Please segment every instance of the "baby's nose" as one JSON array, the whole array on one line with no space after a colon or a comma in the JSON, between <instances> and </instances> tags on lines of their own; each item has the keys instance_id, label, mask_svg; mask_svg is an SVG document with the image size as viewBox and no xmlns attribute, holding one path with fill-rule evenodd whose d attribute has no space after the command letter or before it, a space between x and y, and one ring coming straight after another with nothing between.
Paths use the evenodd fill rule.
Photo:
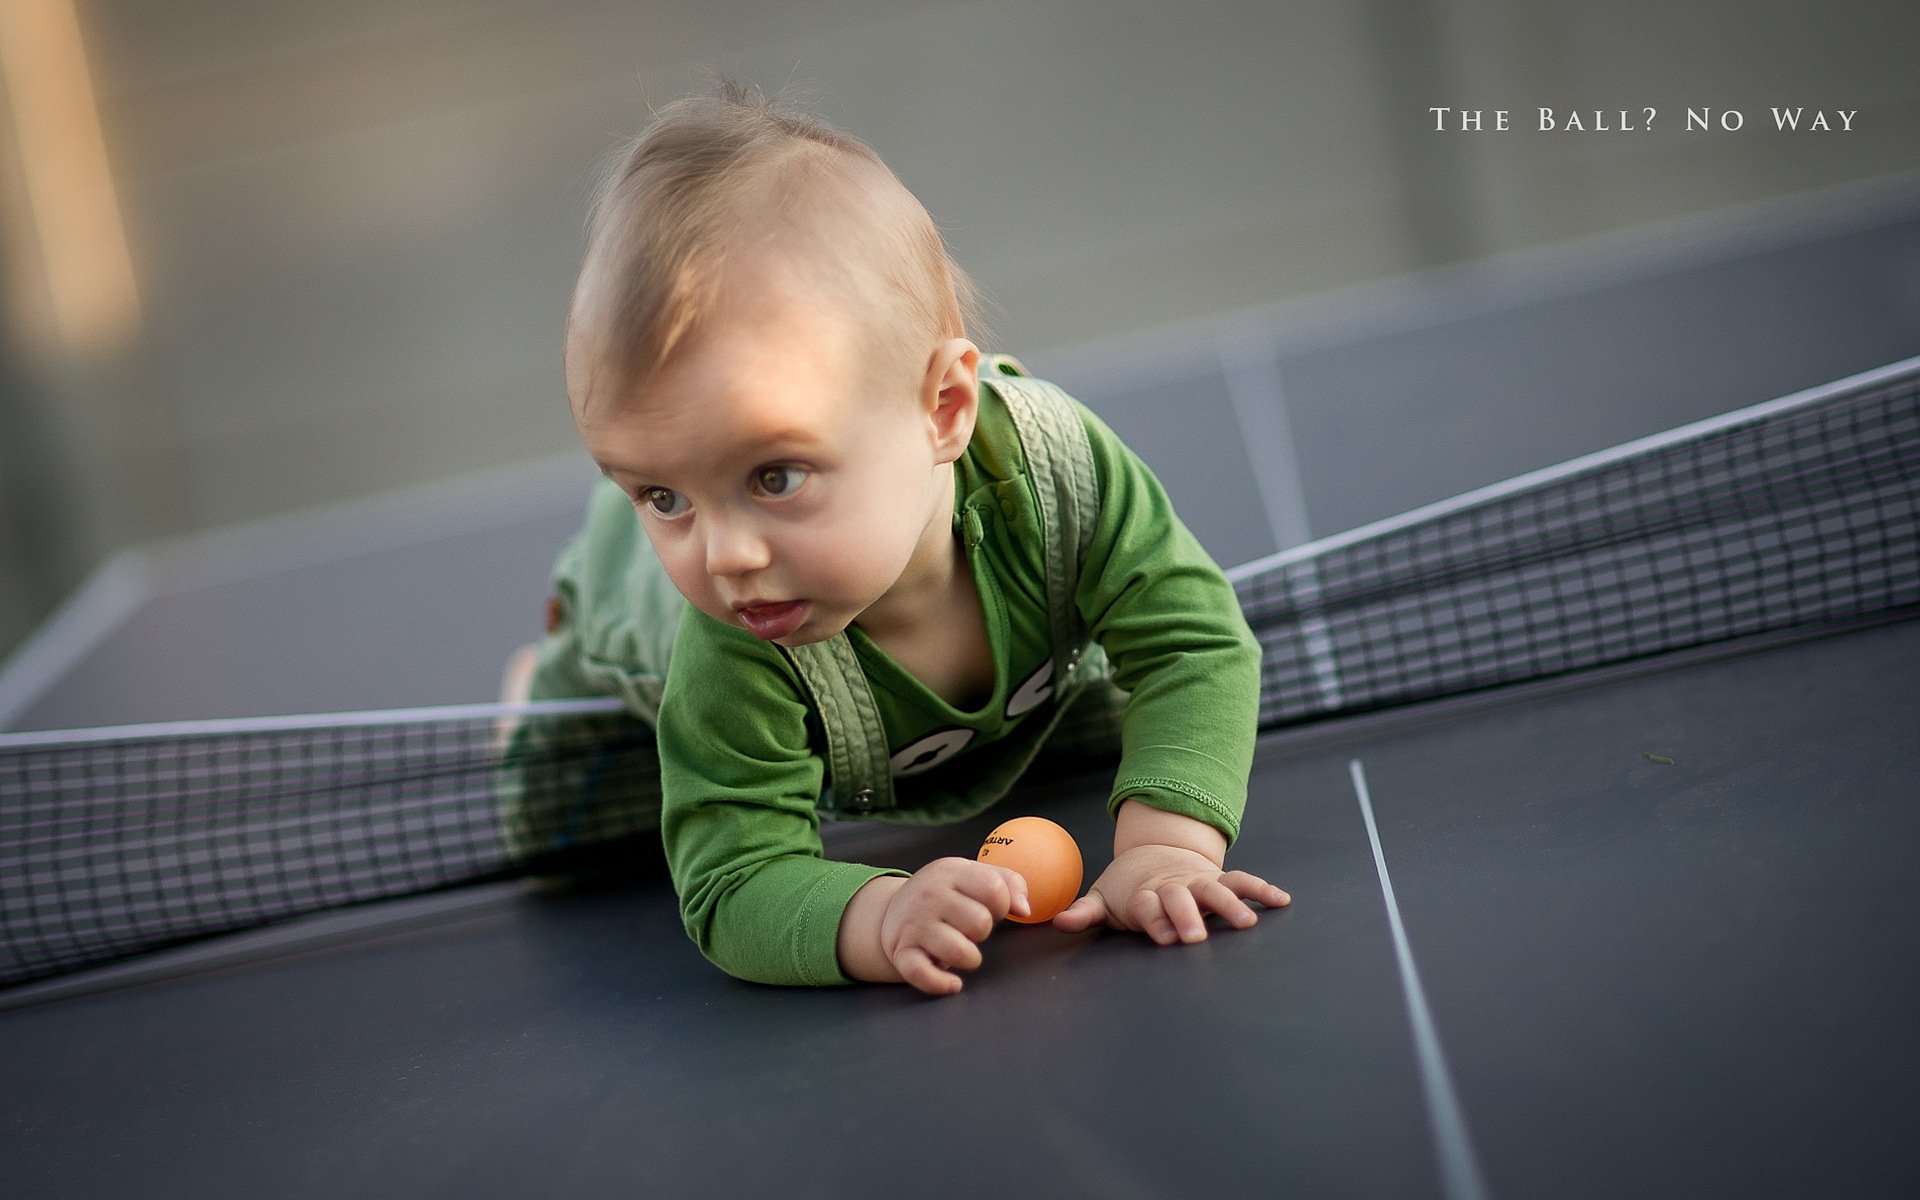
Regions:
<instances>
[{"instance_id":1,"label":"baby's nose","mask_svg":"<svg viewBox=\"0 0 1920 1200\"><path fill-rule=\"evenodd\" d=\"M707 564L710 575L731 576L763 568L771 562L768 542L753 529L749 521L716 521L709 524L707 540Z\"/></svg>"}]
</instances>

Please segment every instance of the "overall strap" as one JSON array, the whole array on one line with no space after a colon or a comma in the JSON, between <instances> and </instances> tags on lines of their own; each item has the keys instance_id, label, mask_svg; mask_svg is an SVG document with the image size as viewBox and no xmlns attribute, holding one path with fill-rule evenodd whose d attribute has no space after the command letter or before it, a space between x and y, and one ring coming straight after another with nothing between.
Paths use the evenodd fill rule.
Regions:
<instances>
[{"instance_id":1,"label":"overall strap","mask_svg":"<svg viewBox=\"0 0 1920 1200\"><path fill-rule=\"evenodd\" d=\"M826 641L780 648L792 662L814 700L826 737L834 808L859 814L894 808L889 745L868 681L845 630Z\"/></svg>"},{"instance_id":2,"label":"overall strap","mask_svg":"<svg viewBox=\"0 0 1920 1200\"><path fill-rule=\"evenodd\" d=\"M1046 566L1053 661L1053 692L1057 706L1065 706L1071 672L1079 665L1085 641L1084 625L1075 602L1080 565L1090 546L1100 504L1090 444L1073 402L1061 388L1030 377L1009 355L983 356L980 382L1002 398L1011 414L1038 502ZM845 631L826 641L782 648L813 698L825 732L833 793L832 809L860 816L895 807L889 746L871 689Z\"/></svg>"},{"instance_id":3,"label":"overall strap","mask_svg":"<svg viewBox=\"0 0 1920 1200\"><path fill-rule=\"evenodd\" d=\"M1098 486L1088 435L1069 396L1056 385L1031 377L1017 361L1005 354L984 357L981 381L1001 396L1013 418L1036 495L1042 525L1056 697L1064 702L1069 673L1078 665L1085 643L1084 624L1075 601L1080 568L1090 548L1099 510Z\"/></svg>"}]
</instances>

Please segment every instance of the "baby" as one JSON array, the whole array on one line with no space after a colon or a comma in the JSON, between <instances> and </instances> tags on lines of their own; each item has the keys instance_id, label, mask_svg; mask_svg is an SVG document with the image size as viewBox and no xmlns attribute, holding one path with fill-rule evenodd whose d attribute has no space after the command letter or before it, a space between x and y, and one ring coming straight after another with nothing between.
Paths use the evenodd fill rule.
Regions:
<instances>
[{"instance_id":1,"label":"baby","mask_svg":"<svg viewBox=\"0 0 1920 1200\"><path fill-rule=\"evenodd\" d=\"M1245 928L1288 894L1222 862L1242 816L1256 728L1260 654L1226 579L1175 515L1155 477L1092 412L967 340L968 287L926 211L866 144L735 85L663 108L604 184L568 318L565 381L579 436L604 475L583 528L557 562L547 638L525 663L533 699L615 694L655 732L659 794L593 798L626 811L626 826L657 824L688 932L711 961L743 979L794 984L903 981L931 995L957 992L999 919L1030 912L1020 875L967 858L940 858L911 874L823 858L821 814L922 824L968 818L1000 799L1068 716L1114 727L1121 752L1108 806L1116 821L1112 862L1053 925L1071 933L1104 923L1168 945L1205 939L1208 913Z\"/></svg>"}]
</instances>

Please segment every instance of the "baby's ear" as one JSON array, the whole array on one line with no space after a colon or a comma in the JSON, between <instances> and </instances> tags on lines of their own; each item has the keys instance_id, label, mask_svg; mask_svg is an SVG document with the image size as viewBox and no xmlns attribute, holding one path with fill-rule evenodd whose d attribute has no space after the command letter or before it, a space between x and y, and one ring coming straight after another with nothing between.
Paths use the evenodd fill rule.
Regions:
<instances>
[{"instance_id":1,"label":"baby's ear","mask_svg":"<svg viewBox=\"0 0 1920 1200\"><path fill-rule=\"evenodd\" d=\"M937 345L929 361L923 394L926 401L937 453L936 462L948 462L958 458L970 442L978 411L978 373L981 355L977 347L966 338L952 338Z\"/></svg>"}]
</instances>

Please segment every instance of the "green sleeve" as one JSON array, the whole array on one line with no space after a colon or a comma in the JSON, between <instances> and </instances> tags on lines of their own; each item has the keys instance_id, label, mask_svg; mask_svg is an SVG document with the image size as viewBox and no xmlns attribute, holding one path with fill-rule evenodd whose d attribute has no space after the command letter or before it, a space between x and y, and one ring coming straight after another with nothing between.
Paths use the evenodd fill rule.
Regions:
<instances>
[{"instance_id":1,"label":"green sleeve","mask_svg":"<svg viewBox=\"0 0 1920 1200\"><path fill-rule=\"evenodd\" d=\"M1129 694L1122 723L1122 757L1109 800L1111 813L1128 797L1214 825L1232 842L1240 829L1257 727L1261 653L1227 578L1180 520L1154 473L1095 415L1077 402L1089 434L1102 498L1100 514L1075 597L1081 611L1113 666L1115 683Z\"/></svg>"},{"instance_id":2,"label":"green sleeve","mask_svg":"<svg viewBox=\"0 0 1920 1200\"><path fill-rule=\"evenodd\" d=\"M779 650L687 607L677 639L657 729L663 797L662 838L686 929L705 956L731 975L762 983L819 985L849 982L837 963L837 937L842 914L854 894L875 876L901 872L824 859L815 804L823 785L824 764L809 739L809 713L798 678Z\"/></svg>"}]
</instances>

